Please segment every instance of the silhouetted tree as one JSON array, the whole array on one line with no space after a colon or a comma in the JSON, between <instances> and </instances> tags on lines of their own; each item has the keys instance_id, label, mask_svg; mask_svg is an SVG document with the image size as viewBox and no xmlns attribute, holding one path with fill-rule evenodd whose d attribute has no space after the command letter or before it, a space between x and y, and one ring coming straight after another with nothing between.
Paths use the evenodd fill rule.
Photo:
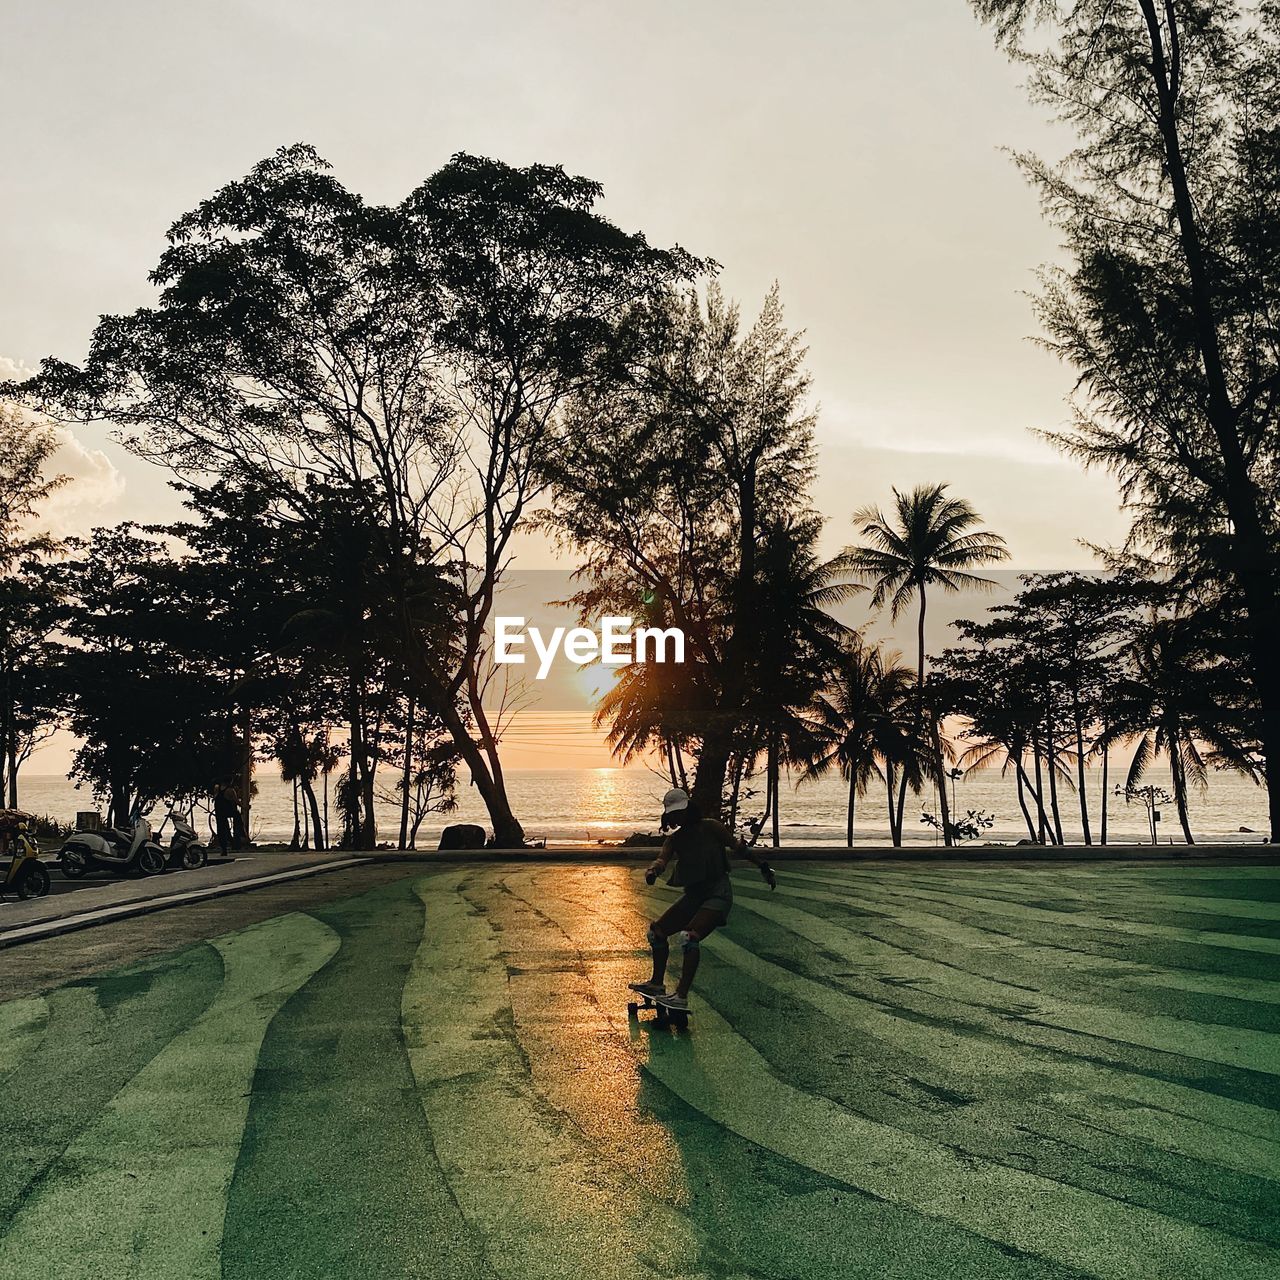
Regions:
<instances>
[{"instance_id":1,"label":"silhouetted tree","mask_svg":"<svg viewBox=\"0 0 1280 1280\"><path fill-rule=\"evenodd\" d=\"M1022 157L1075 262L1067 270L1046 272L1039 310L1049 346L1079 372L1075 430L1057 439L1085 462L1114 470L1135 513L1130 545L1153 552L1175 578L1200 573L1230 585L1241 597L1266 772L1273 843L1280 837L1280 670L1274 660L1275 636L1280 633L1277 477L1280 473L1280 334L1273 320L1280 306L1280 156L1280 7L1179 0L973 0L977 13L994 24L1001 44L1031 69L1030 92L1076 132L1079 142L1060 166Z\"/></svg>"},{"instance_id":2,"label":"silhouetted tree","mask_svg":"<svg viewBox=\"0 0 1280 1280\"><path fill-rule=\"evenodd\" d=\"M815 730L813 752L804 769L804 778L822 778L835 766L848 786L846 843L853 848L856 803L875 779L886 781L886 768L902 755L903 744L909 742L916 700L914 673L897 661L897 654L886 654L881 647L850 642L832 676L829 687L814 699L812 710ZM901 830L895 819L892 784L889 788L890 835L896 845L901 842Z\"/></svg>"},{"instance_id":3,"label":"silhouetted tree","mask_svg":"<svg viewBox=\"0 0 1280 1280\"><path fill-rule=\"evenodd\" d=\"M162 289L159 305L100 321L83 368L49 359L26 392L62 414L115 422L131 448L200 486L218 482L267 495L266 518L307 522L317 490L341 491L361 505L390 625L398 626L403 660L412 672L419 696L446 724L487 806L498 843L520 844L523 833L509 803L479 681L494 588L517 528L541 490L539 462L556 445L558 413L568 395L608 375L601 359L626 308L696 268L686 254L651 249L641 236L624 234L593 210L602 193L598 184L545 165L520 169L460 154L396 207L370 206L335 180L311 147L284 148L177 221L153 279ZM423 564L448 563L460 588L460 642L446 649L422 641L413 591Z\"/></svg>"},{"instance_id":4,"label":"silhouetted tree","mask_svg":"<svg viewBox=\"0 0 1280 1280\"><path fill-rule=\"evenodd\" d=\"M928 589L932 586L953 594L964 588L989 588L992 582L969 571L973 568L1007 559L1008 553L1003 538L987 530L975 529L981 517L966 501L946 496L947 484L918 486L907 494L893 489L894 507L890 516L873 506L857 510L851 519L864 541L845 550L851 571L872 585L871 604L878 609L887 604L895 621L915 596L918 604L917 625L918 637L917 696L922 726L927 718L925 627ZM930 720L927 732L936 744L936 761L931 774L939 791L944 837L950 844L948 803L942 771L944 755L936 720ZM897 802L899 827L905 800L906 773L902 774Z\"/></svg>"},{"instance_id":5,"label":"silhouetted tree","mask_svg":"<svg viewBox=\"0 0 1280 1280\"><path fill-rule=\"evenodd\" d=\"M631 317L628 380L580 394L561 449L546 462L555 497L546 523L585 559L583 574L590 585L575 598L587 612L622 612L647 594L659 599L666 618L684 631L696 702L673 728L678 739L696 739L697 766L691 795L704 813L720 812L732 758L751 719L752 662L761 640L763 620L757 602L761 539L766 526L808 512L807 491L812 474L814 418L805 401L809 385L802 343L785 326L777 290L771 291L756 322L744 333L738 312L713 284L704 295L674 293Z\"/></svg>"}]
</instances>

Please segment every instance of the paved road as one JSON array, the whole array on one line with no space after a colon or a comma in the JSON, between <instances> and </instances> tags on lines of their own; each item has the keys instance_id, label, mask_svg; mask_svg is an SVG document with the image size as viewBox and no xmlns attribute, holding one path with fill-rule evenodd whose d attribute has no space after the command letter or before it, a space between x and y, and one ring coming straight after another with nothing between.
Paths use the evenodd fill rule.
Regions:
<instances>
[{"instance_id":1,"label":"paved road","mask_svg":"<svg viewBox=\"0 0 1280 1280\"><path fill-rule=\"evenodd\" d=\"M646 889L633 868L492 865L358 870L315 881L313 902L142 963L0 1004L0 1068L9 1101L38 1081L42 1106L0 1112L0 1277L326 1277L825 1277L1106 1277L1113 1280L1273 1279L1280 1271L1280 867L786 865L776 894L741 872L731 925L706 945L691 1029L685 1036L628 1021L625 983L644 967L636 941L671 891ZM331 898L340 875L354 892Z\"/></svg>"}]
</instances>

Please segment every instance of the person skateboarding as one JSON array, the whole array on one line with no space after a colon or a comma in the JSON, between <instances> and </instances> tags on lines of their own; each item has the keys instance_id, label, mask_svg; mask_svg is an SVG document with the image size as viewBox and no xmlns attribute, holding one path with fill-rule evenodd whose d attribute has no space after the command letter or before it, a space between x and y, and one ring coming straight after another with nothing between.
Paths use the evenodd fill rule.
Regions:
<instances>
[{"instance_id":1,"label":"person skateboarding","mask_svg":"<svg viewBox=\"0 0 1280 1280\"><path fill-rule=\"evenodd\" d=\"M674 869L667 883L684 891L680 899L649 927L647 935L653 954L653 971L650 981L629 984L632 989L670 1010L687 1011L689 992L698 968L701 941L727 920L732 903L730 854L739 855L754 863L772 890L777 881L768 863L718 820L703 817L684 789L673 788L664 795L662 826L676 828L666 839L657 858L645 872L646 883L652 885L674 860ZM684 953L679 982L674 993L666 993L665 978L672 937Z\"/></svg>"}]
</instances>

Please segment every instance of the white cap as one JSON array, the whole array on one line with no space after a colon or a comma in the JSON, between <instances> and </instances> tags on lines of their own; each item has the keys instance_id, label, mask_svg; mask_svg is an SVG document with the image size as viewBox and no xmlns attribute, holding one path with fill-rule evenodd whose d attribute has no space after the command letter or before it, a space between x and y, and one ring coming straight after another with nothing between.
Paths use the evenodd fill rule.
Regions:
<instances>
[{"instance_id":1,"label":"white cap","mask_svg":"<svg viewBox=\"0 0 1280 1280\"><path fill-rule=\"evenodd\" d=\"M688 807L690 800L688 793L679 787L667 791L663 798L663 813L666 815L684 810Z\"/></svg>"}]
</instances>

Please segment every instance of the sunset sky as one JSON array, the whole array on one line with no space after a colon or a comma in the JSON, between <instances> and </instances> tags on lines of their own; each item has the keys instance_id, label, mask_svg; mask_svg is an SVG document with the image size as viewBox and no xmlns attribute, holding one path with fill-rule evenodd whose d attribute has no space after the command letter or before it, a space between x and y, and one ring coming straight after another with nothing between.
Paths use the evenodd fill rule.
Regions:
<instances>
[{"instance_id":1,"label":"sunset sky","mask_svg":"<svg viewBox=\"0 0 1280 1280\"><path fill-rule=\"evenodd\" d=\"M781 5L771 0L656 0L630 5L583 0L472 0L467 5L377 0L358 7L325 0L230 0L197 6L126 0L103 5L47 0L4 6L0 47L6 198L0 205L0 377L35 365L44 354L80 359L97 315L144 305L166 227L181 213L284 143L310 141L334 166L338 178L374 201L395 202L457 151L560 164L604 183L607 214L623 227L719 260L725 289L751 311L777 279L791 324L807 330L822 453L816 500L828 517L828 548L848 541L852 508L887 498L889 487L948 479L1009 542L1018 569L1086 567L1093 561L1077 540L1116 541L1126 527L1108 477L1084 474L1028 430L1063 425L1071 374L1030 342L1032 268L1055 257L1055 238L1003 147L1058 151L1063 141L1024 100L1017 78L962 0L912 0L892 5L820 0ZM69 433L60 465L77 478L50 513L56 533L176 513L162 474L129 457L98 428ZM555 564L546 546L525 544L523 566ZM514 768L546 756L531 744L510 757ZM60 747L32 765L41 772L61 769ZM607 762L594 746L574 762Z\"/></svg>"}]
</instances>

